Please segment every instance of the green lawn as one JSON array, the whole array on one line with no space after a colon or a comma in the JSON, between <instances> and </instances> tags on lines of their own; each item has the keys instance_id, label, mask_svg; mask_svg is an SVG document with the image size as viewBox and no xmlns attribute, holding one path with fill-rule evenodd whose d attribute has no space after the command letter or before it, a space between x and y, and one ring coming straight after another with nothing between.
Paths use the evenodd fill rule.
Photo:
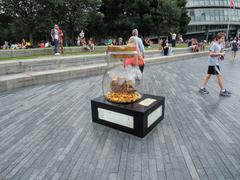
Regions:
<instances>
[{"instance_id":1,"label":"green lawn","mask_svg":"<svg viewBox=\"0 0 240 180\"><path fill-rule=\"evenodd\" d=\"M4 58L0 58L0 61L15 60L28 60L40 58L49 57L57 57L53 55L35 55L33 56L24 56L14 57ZM63 55L60 56L65 56L82 55L86 55L101 54L105 53L106 48L102 47L97 47L95 51L93 52L86 52L88 51L84 52L72 53L67 53ZM154 44L150 47L152 48L145 48L146 51L153 50L157 50L159 49L159 45L158 44ZM186 48L187 46L188 45L182 44L178 44L176 48Z\"/></svg>"},{"instance_id":2,"label":"green lawn","mask_svg":"<svg viewBox=\"0 0 240 180\"><path fill-rule=\"evenodd\" d=\"M189 46L186 44L178 44L177 43L176 48L187 48Z\"/></svg>"},{"instance_id":3,"label":"green lawn","mask_svg":"<svg viewBox=\"0 0 240 180\"><path fill-rule=\"evenodd\" d=\"M0 58L0 61L15 60L28 60L40 58L49 57L57 57L54 55L36 55L32 56L24 56L14 57L4 58ZM102 54L106 51L95 51L93 52L84 52L72 53L68 53L61 55L60 56L60 57L67 56L82 55L89 55L98 54Z\"/></svg>"}]
</instances>

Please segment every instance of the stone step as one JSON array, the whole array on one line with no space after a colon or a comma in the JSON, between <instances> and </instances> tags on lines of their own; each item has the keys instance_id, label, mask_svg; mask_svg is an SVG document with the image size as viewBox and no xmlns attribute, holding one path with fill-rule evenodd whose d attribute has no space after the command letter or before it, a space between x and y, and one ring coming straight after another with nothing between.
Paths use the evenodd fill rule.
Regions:
<instances>
[{"instance_id":1,"label":"stone step","mask_svg":"<svg viewBox=\"0 0 240 180\"><path fill-rule=\"evenodd\" d=\"M36 71L41 71L52 70L62 68L80 66L92 64L104 63L106 58L106 54L96 54L94 55L82 55L60 56L54 56L38 58L30 60L18 60L4 61L0 61L0 75L6 75L20 73ZM161 55L160 51L156 50L148 50L150 51L146 51L146 58L157 57L161 56ZM184 48L177 48L175 54L179 54L188 52L188 49Z\"/></svg>"},{"instance_id":2,"label":"stone step","mask_svg":"<svg viewBox=\"0 0 240 180\"><path fill-rule=\"evenodd\" d=\"M36 71L20 73L17 74L5 75L0 76L0 91L4 91L13 89L21 87L44 84L48 83L61 81L69 79L84 77L85 77L102 74L106 71L107 67L107 63L97 63L99 64L95 64L73 67L67 67L50 70L40 71ZM171 56L146 58L145 60L146 66L160 63L164 63L182 60L187 60L198 57L202 56L206 56L209 52L201 52L199 53L190 53L182 54Z\"/></svg>"},{"instance_id":3,"label":"stone step","mask_svg":"<svg viewBox=\"0 0 240 180\"><path fill-rule=\"evenodd\" d=\"M17 57L30 56L53 55L53 47L51 48L43 48L25 49L5 50L0 50L0 58L13 58ZM64 53L67 54L85 52L90 52L82 47L64 47ZM95 51L98 52L103 52L106 48L106 46L95 46ZM189 49L187 48L174 48L172 49L176 52L181 51L189 51Z\"/></svg>"}]
</instances>

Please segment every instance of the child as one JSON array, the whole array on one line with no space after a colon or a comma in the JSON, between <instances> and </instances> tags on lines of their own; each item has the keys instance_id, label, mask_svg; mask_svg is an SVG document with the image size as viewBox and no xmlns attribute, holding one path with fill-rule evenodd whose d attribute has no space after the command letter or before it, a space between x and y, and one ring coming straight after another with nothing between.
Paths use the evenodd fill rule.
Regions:
<instances>
[{"instance_id":1,"label":"child","mask_svg":"<svg viewBox=\"0 0 240 180\"><path fill-rule=\"evenodd\" d=\"M217 77L218 83L220 87L221 90L219 95L222 96L230 96L231 94L231 92L227 91L224 87L224 82L222 73L220 71L219 63L220 59L224 57L225 56L225 52L221 52L222 50L221 44L225 41L225 34L223 33L218 33L216 37L216 42L211 45L209 54L208 63L208 71L203 81L203 85L200 89L199 92L202 94L208 94L210 93L206 90L206 86L208 82L211 77L211 75L216 75Z\"/></svg>"}]
</instances>

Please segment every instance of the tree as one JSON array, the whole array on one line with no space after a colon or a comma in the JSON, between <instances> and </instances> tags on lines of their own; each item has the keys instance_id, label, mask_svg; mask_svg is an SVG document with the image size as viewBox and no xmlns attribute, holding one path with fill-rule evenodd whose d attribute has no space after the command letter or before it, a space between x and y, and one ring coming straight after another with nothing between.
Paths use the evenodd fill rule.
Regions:
<instances>
[{"instance_id":1,"label":"tree","mask_svg":"<svg viewBox=\"0 0 240 180\"><path fill-rule=\"evenodd\" d=\"M141 35L145 36L160 35L167 35L171 32L179 32L183 33L187 31L187 26L190 20L187 13L186 7L186 0L0 0L0 36L1 40L9 40L19 42L23 37L33 41L47 40L55 23L58 24L64 33L64 39L68 44L72 45L80 31L84 30L87 36L100 37L119 36L127 38L131 35L131 30L135 28L139 29Z\"/></svg>"},{"instance_id":2,"label":"tree","mask_svg":"<svg viewBox=\"0 0 240 180\"><path fill-rule=\"evenodd\" d=\"M191 19L188 15L187 9L186 8L187 0L177 0L178 7L181 9L180 25L180 33L185 34L187 32L187 28L189 23Z\"/></svg>"},{"instance_id":3,"label":"tree","mask_svg":"<svg viewBox=\"0 0 240 180\"><path fill-rule=\"evenodd\" d=\"M47 1L45 0L2 0L1 5L2 8L5 16L11 17L12 22L8 25L13 28L9 28L15 32L11 33L16 37L14 38L20 37L24 37L28 36L29 40L33 42L33 38L36 34L39 29L44 29L45 23L50 20L46 13L48 8Z\"/></svg>"},{"instance_id":4,"label":"tree","mask_svg":"<svg viewBox=\"0 0 240 180\"><path fill-rule=\"evenodd\" d=\"M96 26L90 24L93 22L97 24L101 23L102 15L98 10L101 5L101 0L2 0L0 3L1 10L0 11L0 18L10 17L5 24L5 28L1 27L0 28L2 32L6 29L8 30L8 34L12 34L15 41L19 41L23 37L30 39L31 41L35 40L40 41L38 40L48 39L50 31L53 27L55 23L60 25L64 32L65 38L70 44L74 44L69 40L74 40L77 35L81 29L89 28L90 31L93 31Z\"/></svg>"},{"instance_id":5,"label":"tree","mask_svg":"<svg viewBox=\"0 0 240 180\"><path fill-rule=\"evenodd\" d=\"M101 1L99 0L58 0L51 12L52 19L54 19L55 23L59 23L59 24L66 33L65 34L65 38L69 40L69 44L73 44L73 40L74 41L81 30L94 31L95 26L90 24L101 22L102 16L103 15L98 12L98 10L101 5ZM50 0L53 4L57 0Z\"/></svg>"},{"instance_id":6,"label":"tree","mask_svg":"<svg viewBox=\"0 0 240 180\"><path fill-rule=\"evenodd\" d=\"M187 11L185 7L186 3L186 0L114 0L116 1L108 0L103 0L103 4L100 11L104 14L104 22L107 26L108 34L114 35L118 35L129 36L132 28L138 28L141 34L145 36L163 34L167 35L168 33L173 31L178 32L184 31L189 22L189 19L187 15Z\"/></svg>"}]
</instances>

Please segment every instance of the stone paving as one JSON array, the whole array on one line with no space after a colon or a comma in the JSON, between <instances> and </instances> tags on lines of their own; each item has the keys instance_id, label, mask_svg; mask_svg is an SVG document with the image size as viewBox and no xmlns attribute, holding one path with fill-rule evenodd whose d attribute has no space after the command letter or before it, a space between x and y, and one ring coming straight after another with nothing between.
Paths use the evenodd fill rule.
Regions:
<instances>
[{"instance_id":1,"label":"stone paving","mask_svg":"<svg viewBox=\"0 0 240 180\"><path fill-rule=\"evenodd\" d=\"M221 67L225 77L226 87L234 94L229 98L219 97L219 89L215 78L211 79L208 87L210 95L200 95L197 91L202 78L207 70L206 57L152 66L146 66L144 74L145 92L156 95L166 96L166 118L143 139L91 122L90 100L101 95L101 82L102 76L98 76L73 80L52 84L31 87L0 93L0 180L13 179L27 180L29 179L58 180L155 180L216 180L240 180L240 79L240 62L233 64L226 58Z\"/></svg>"}]
</instances>

